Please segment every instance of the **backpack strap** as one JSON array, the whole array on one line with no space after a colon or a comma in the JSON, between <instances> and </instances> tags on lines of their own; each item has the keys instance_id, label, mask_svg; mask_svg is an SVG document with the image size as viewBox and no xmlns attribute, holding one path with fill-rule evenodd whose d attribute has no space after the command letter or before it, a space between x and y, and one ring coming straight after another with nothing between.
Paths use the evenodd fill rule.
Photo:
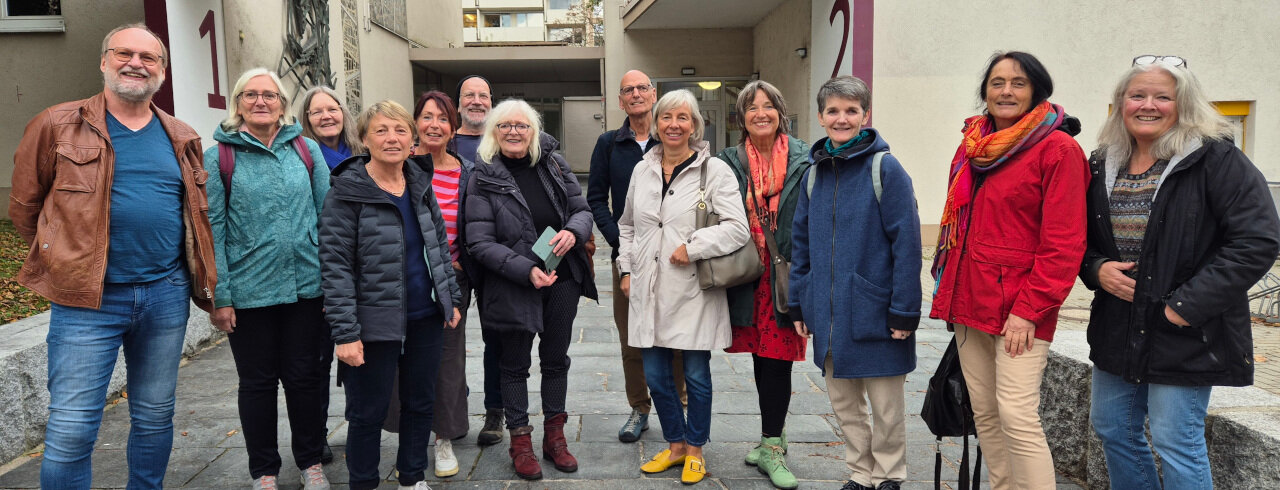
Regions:
<instances>
[{"instance_id":1,"label":"backpack strap","mask_svg":"<svg viewBox=\"0 0 1280 490\"><path fill-rule=\"evenodd\" d=\"M232 178L235 168L235 148L226 143L218 143L219 167L219 171L224 187L224 207L229 199Z\"/></svg>"},{"instance_id":2,"label":"backpack strap","mask_svg":"<svg viewBox=\"0 0 1280 490\"><path fill-rule=\"evenodd\" d=\"M224 187L224 192L225 196L224 207L229 200L232 179L235 169L235 150L233 146L220 142L218 144L219 166L219 171ZM295 137L292 141L293 145L303 162L308 172L309 177L313 174L314 162L313 158L305 141L302 137Z\"/></svg>"},{"instance_id":3,"label":"backpack strap","mask_svg":"<svg viewBox=\"0 0 1280 490\"><path fill-rule=\"evenodd\" d=\"M875 153L872 159L871 166L872 164L871 174L873 189L877 202L881 201L882 192L881 169L881 164L884 156L890 153L886 150ZM810 168L806 181L806 195L811 198L813 189L816 179L817 163Z\"/></svg>"}]
</instances>

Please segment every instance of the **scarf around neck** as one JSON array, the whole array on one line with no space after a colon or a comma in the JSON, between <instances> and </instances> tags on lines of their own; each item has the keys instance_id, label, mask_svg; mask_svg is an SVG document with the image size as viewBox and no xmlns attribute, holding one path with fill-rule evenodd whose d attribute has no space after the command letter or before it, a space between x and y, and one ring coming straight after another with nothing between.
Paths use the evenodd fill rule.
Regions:
<instances>
[{"instance_id":1,"label":"scarf around neck","mask_svg":"<svg viewBox=\"0 0 1280 490\"><path fill-rule=\"evenodd\" d=\"M969 222L968 210L973 197L974 173L990 172L1022 151L1035 145L1063 124L1066 114L1061 106L1043 101L1008 128L996 131L991 118L984 114L967 118L963 131L964 152L956 157L951 165L949 186L942 216L935 260L932 269L935 279L940 277L946 250L953 248L966 233Z\"/></svg>"},{"instance_id":2,"label":"scarf around neck","mask_svg":"<svg viewBox=\"0 0 1280 490\"><path fill-rule=\"evenodd\" d=\"M764 246L764 235L755 235L754 230L768 227L769 231L776 231L778 227L778 205L782 192L782 185L787 181L787 135L780 135L774 140L769 163L765 164L759 149L751 143L751 137L745 142L747 153L747 178L751 180L751 187L747 190L751 195L751 205L747 207L747 217L750 222L753 237L762 250Z\"/></svg>"}]
</instances>

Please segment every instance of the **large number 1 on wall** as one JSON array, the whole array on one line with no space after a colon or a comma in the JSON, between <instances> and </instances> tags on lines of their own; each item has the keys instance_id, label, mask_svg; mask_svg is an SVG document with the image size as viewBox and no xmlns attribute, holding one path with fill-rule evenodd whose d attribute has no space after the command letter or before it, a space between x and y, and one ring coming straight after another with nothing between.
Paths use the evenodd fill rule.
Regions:
<instances>
[{"instance_id":1,"label":"large number 1 on wall","mask_svg":"<svg viewBox=\"0 0 1280 490\"><path fill-rule=\"evenodd\" d=\"M843 60L847 47L851 20L849 0L835 0L829 19L829 23L833 25L837 14L842 12L843 18L842 39L831 77L834 78L839 76L840 66Z\"/></svg>"},{"instance_id":2,"label":"large number 1 on wall","mask_svg":"<svg viewBox=\"0 0 1280 490\"><path fill-rule=\"evenodd\" d=\"M212 71L213 93L208 93L208 107L215 109L226 109L226 98L220 93L220 88L216 39L216 34L214 12L209 10L203 20L199 27L199 33L202 38L208 35L210 47L212 67Z\"/></svg>"}]
</instances>

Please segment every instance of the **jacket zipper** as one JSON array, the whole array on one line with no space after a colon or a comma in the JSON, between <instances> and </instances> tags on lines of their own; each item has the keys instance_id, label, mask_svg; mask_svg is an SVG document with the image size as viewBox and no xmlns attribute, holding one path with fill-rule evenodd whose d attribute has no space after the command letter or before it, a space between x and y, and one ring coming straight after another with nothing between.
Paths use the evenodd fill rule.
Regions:
<instances>
[{"instance_id":1,"label":"jacket zipper","mask_svg":"<svg viewBox=\"0 0 1280 490\"><path fill-rule=\"evenodd\" d=\"M834 274L834 258L837 244L834 231L837 223L836 213L838 198L839 171L833 156L830 161L835 175L832 202L831 253L829 255L829 274ZM831 357L834 332L834 298L835 294L834 281L828 281L829 287L829 331L826 354L824 358ZM816 164L813 170L817 171ZM834 369L834 358L833 360L833 371Z\"/></svg>"},{"instance_id":2,"label":"jacket zipper","mask_svg":"<svg viewBox=\"0 0 1280 490\"><path fill-rule=\"evenodd\" d=\"M114 174L114 150L110 143L109 137L102 132L98 127L86 120L86 124L101 138L108 143L103 150L111 151L112 157L112 166L111 173L107 178L106 187L107 197L105 207L105 222L109 225L110 221L110 190L113 184ZM107 266L107 258L105 252L103 255L102 266L98 276L99 291L97 308L101 308L102 302L102 297L106 289L101 285L105 284L105 274ZM104 239L104 248L109 247L109 226L102 227L107 235Z\"/></svg>"}]
</instances>

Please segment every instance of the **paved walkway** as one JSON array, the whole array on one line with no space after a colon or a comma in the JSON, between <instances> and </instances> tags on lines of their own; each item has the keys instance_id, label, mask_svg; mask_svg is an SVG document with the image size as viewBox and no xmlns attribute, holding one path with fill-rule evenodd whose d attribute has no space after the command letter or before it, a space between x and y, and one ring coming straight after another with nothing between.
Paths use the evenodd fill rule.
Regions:
<instances>
[{"instance_id":1,"label":"paved walkway","mask_svg":"<svg viewBox=\"0 0 1280 490\"><path fill-rule=\"evenodd\" d=\"M470 399L472 432L453 446L462 466L460 474L439 483L433 476L430 484L436 488L527 489L554 488L597 489L632 488L682 488L677 470L654 476L641 475L638 466L664 447L656 416L650 418L651 427L637 444L617 442L616 433L628 414L618 354L618 336L612 321L607 247L597 253L596 267L602 302L582 301L575 326L576 338L569 351L573 359L568 399L570 447L580 460L580 471L565 475L544 464L545 479L533 483L515 479L504 443L481 449L474 441L483 420L480 359L483 348L474 309L467 328L468 381L474 390ZM224 342L193 358L180 372L174 447L165 488L248 488L250 483L236 406L237 379L228 345ZM767 479L741 460L759 438L758 408L749 355L717 352L712 359L714 389L712 441L705 448L710 476L699 488L772 489ZM844 447L824 389L823 379L811 361L795 363L788 429L791 444L788 459L803 488L838 488L848 477L843 460ZM933 438L918 415L928 379L950 337L940 323L926 320L918 334L919 368L907 377L908 445L908 489L932 489L934 453ZM123 488L127 480L125 450L128 426L127 400L122 400L106 412L94 459L94 488ZM335 488L345 488L343 393L333 388L329 438L337 459L325 469ZM0 476L0 488L38 488L39 455L12 462ZM279 432L284 464L281 488L300 488L289 450L288 425L281 396ZM955 478L960 449L954 441L943 443L944 475ZM542 434L538 374L529 380L536 438ZM382 459L383 474L392 475L395 438L384 433ZM1059 488L1079 489L1074 483L1062 479ZM392 480L381 488L397 488Z\"/></svg>"}]
</instances>

